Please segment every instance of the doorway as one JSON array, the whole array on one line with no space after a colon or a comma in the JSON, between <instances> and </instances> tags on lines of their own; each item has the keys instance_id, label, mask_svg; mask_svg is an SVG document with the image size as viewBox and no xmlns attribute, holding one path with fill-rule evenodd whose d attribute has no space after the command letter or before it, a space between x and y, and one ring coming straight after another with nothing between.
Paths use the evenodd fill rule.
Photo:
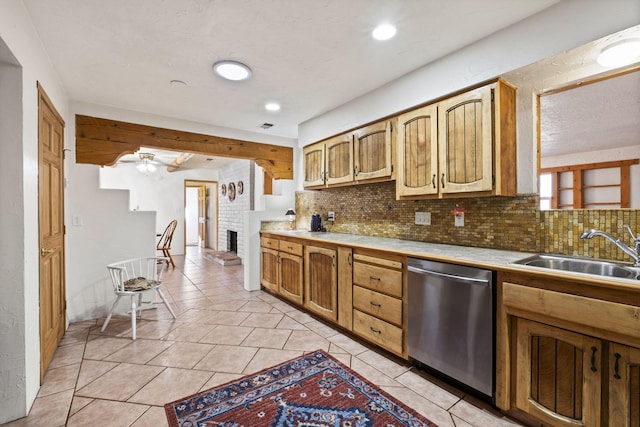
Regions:
<instances>
[{"instance_id":1,"label":"doorway","mask_svg":"<svg viewBox=\"0 0 640 427\"><path fill-rule=\"evenodd\" d=\"M185 211L184 215L185 221L185 251L187 246L196 246L202 248L206 248L217 250L218 234L218 229L217 182L210 181L186 180L184 189Z\"/></svg>"}]
</instances>

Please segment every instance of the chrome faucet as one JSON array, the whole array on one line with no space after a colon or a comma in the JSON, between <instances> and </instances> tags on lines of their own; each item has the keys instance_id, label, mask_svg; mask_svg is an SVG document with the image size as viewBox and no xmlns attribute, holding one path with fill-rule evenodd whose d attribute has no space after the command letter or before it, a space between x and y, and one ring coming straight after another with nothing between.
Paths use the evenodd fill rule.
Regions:
<instances>
[{"instance_id":1,"label":"chrome faucet","mask_svg":"<svg viewBox=\"0 0 640 427\"><path fill-rule=\"evenodd\" d=\"M640 233L635 237L631 229L628 225L624 225L623 227L631 236L635 248L630 247L614 237L602 231L595 229L591 229L584 232L581 236L582 239L591 239L597 236L603 237L612 242L620 249L632 258L633 258L635 267L640 267Z\"/></svg>"}]
</instances>

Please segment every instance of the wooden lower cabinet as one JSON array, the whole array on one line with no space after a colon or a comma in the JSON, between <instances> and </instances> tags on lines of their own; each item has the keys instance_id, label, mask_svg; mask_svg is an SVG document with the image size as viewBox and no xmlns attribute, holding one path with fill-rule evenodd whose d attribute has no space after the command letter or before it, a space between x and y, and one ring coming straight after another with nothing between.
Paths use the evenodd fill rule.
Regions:
<instances>
[{"instance_id":1,"label":"wooden lower cabinet","mask_svg":"<svg viewBox=\"0 0 640 427\"><path fill-rule=\"evenodd\" d=\"M560 426L593 426L600 425L602 370L600 364L602 352L602 345L600 340L540 323L518 318L516 329L517 342L516 347L516 369L515 407L549 425Z\"/></svg>"},{"instance_id":2,"label":"wooden lower cabinet","mask_svg":"<svg viewBox=\"0 0 640 427\"><path fill-rule=\"evenodd\" d=\"M608 373L609 396L608 401L608 426L633 427L640 426L640 349L627 346L620 344L613 343L609 345L608 363L609 361Z\"/></svg>"},{"instance_id":3,"label":"wooden lower cabinet","mask_svg":"<svg viewBox=\"0 0 640 427\"><path fill-rule=\"evenodd\" d=\"M266 288L279 294L285 298L299 304L303 304L303 247L301 243L262 237L261 240L261 284Z\"/></svg>"},{"instance_id":4,"label":"wooden lower cabinet","mask_svg":"<svg viewBox=\"0 0 640 427\"><path fill-rule=\"evenodd\" d=\"M312 246L305 246L304 257L305 274L304 287L304 307L316 314L336 322L338 317L337 300L337 249Z\"/></svg>"},{"instance_id":5,"label":"wooden lower cabinet","mask_svg":"<svg viewBox=\"0 0 640 427\"><path fill-rule=\"evenodd\" d=\"M277 292L278 290L279 273L278 252L279 251L264 247L261 247L261 285L270 290Z\"/></svg>"},{"instance_id":6,"label":"wooden lower cabinet","mask_svg":"<svg viewBox=\"0 0 640 427\"><path fill-rule=\"evenodd\" d=\"M497 406L532 425L557 426L569 426L640 427L640 330L638 318L640 311L640 290L627 289L618 291L575 281L519 276L502 280L498 292L501 305L498 309L497 398Z\"/></svg>"},{"instance_id":7,"label":"wooden lower cabinet","mask_svg":"<svg viewBox=\"0 0 640 427\"><path fill-rule=\"evenodd\" d=\"M406 357L406 349L404 328L406 315L403 268L405 264L402 257L394 256L386 253L358 251L354 253L353 274L353 331L364 338L402 357Z\"/></svg>"}]
</instances>

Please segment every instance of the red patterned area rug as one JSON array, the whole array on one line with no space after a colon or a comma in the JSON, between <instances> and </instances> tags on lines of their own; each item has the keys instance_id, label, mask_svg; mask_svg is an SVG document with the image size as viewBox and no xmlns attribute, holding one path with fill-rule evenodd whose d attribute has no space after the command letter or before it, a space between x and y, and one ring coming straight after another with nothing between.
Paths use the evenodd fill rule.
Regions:
<instances>
[{"instance_id":1,"label":"red patterned area rug","mask_svg":"<svg viewBox=\"0 0 640 427\"><path fill-rule=\"evenodd\" d=\"M258 427L262 426L335 427L367 427L432 426L436 425L375 386L362 379L353 371L326 353L318 350L314 352L217 387L165 404L165 410L170 427L195 427Z\"/></svg>"}]
</instances>

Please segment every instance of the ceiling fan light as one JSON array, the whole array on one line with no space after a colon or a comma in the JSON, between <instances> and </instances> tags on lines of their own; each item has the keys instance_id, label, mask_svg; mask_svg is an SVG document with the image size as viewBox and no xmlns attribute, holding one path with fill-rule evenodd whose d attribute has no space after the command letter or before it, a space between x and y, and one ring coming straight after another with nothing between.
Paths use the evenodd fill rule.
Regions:
<instances>
[{"instance_id":1,"label":"ceiling fan light","mask_svg":"<svg viewBox=\"0 0 640 427\"><path fill-rule=\"evenodd\" d=\"M235 61L225 60L217 62L213 65L213 71L221 77L228 80L235 81L239 81L246 80L250 78L252 73L250 68L244 64Z\"/></svg>"},{"instance_id":2,"label":"ceiling fan light","mask_svg":"<svg viewBox=\"0 0 640 427\"><path fill-rule=\"evenodd\" d=\"M640 40L635 39L631 40L626 40L618 42L606 47L600 54L597 59L597 61L601 66L613 68L614 67L620 67L631 64L640 60Z\"/></svg>"},{"instance_id":3,"label":"ceiling fan light","mask_svg":"<svg viewBox=\"0 0 640 427\"><path fill-rule=\"evenodd\" d=\"M155 172L157 170L156 166L150 163L146 160L142 163L139 163L136 167L137 170L142 173L147 174Z\"/></svg>"}]
</instances>

